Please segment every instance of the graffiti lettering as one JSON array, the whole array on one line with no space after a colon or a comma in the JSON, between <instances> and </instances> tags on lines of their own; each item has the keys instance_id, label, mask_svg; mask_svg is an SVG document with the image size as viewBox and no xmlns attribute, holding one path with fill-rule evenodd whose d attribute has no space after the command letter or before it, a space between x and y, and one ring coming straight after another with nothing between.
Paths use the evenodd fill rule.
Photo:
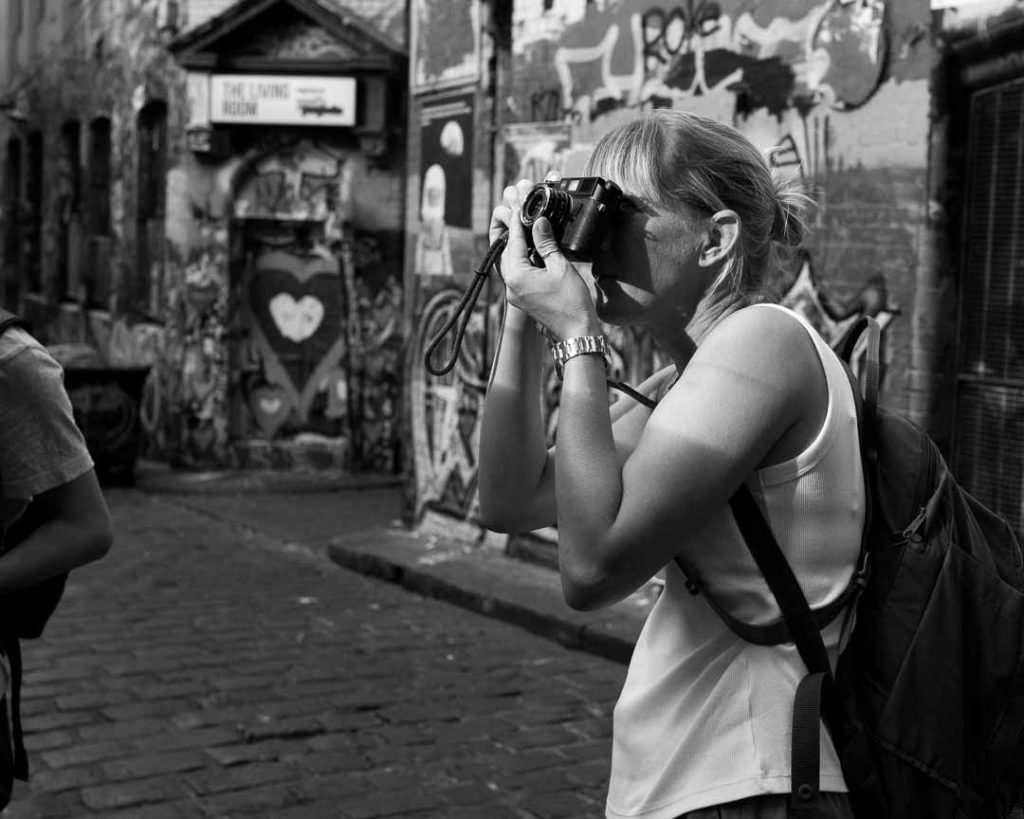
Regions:
<instances>
[{"instance_id":1,"label":"graffiti lettering","mask_svg":"<svg viewBox=\"0 0 1024 819\"><path fill-rule=\"evenodd\" d=\"M686 48L694 37L708 37L718 32L721 27L719 21L722 13L719 4L705 0L690 0L683 6L678 6L667 12L660 8L651 8L643 13L641 26L643 41L642 51L645 62L652 58L662 63L668 62L669 58L678 54Z\"/></svg>"},{"instance_id":2,"label":"graffiti lettering","mask_svg":"<svg viewBox=\"0 0 1024 819\"><path fill-rule=\"evenodd\" d=\"M774 168L786 169L795 167L802 178L804 173L799 151L792 135L787 133L778 143L767 151L769 164Z\"/></svg>"}]
</instances>

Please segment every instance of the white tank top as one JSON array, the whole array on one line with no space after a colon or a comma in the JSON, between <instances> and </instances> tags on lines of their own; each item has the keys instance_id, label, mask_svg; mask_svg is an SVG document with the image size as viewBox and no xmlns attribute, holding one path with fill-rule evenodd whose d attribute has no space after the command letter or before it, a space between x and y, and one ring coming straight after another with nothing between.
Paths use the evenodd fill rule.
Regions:
<instances>
[{"instance_id":1,"label":"white tank top","mask_svg":"<svg viewBox=\"0 0 1024 819\"><path fill-rule=\"evenodd\" d=\"M680 570L671 562L666 569L666 584L640 634L614 714L612 767L606 816L674 819L685 812L749 797L790 792L790 737L794 693L806 670L793 644L764 647L746 643L732 633L701 596L691 595ZM794 459L757 471L748 482L813 609L835 599L849 585L859 552L864 514L864 493L854 398L842 364L813 327L797 314L779 305L758 305L757 309L780 309L801 322L814 341L828 381L828 406L825 421L815 440ZM748 623L768 623L782 614L739 533L728 505L686 545L685 563L694 567L709 594L730 613ZM847 792L838 761L826 732L822 732L820 788L824 791ZM821 632L833 667L838 657L842 615Z\"/></svg>"}]
</instances>

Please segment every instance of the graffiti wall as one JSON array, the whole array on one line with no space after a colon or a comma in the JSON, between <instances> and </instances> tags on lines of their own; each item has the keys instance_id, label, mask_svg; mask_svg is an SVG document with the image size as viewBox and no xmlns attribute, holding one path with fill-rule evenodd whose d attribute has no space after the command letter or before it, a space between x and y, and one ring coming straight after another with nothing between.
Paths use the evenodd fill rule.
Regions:
<instances>
[{"instance_id":1,"label":"graffiti wall","mask_svg":"<svg viewBox=\"0 0 1024 819\"><path fill-rule=\"evenodd\" d=\"M655 107L681 108L733 124L761 149L778 174L801 181L814 200L813 233L777 286L782 301L808 316L825 337L835 341L861 313L876 316L885 329L886 385L898 405L907 380L913 334L909 317L923 257L922 234L926 214L930 92L927 84L936 56L928 34L930 8L925 0L897 3L880 0L682 0L678 3L637 0L519 0L513 6L510 87L504 105L499 178L506 183L517 178L541 179L548 170L577 175L596 140L610 128ZM473 520L478 411L500 308L495 302L479 308L464 353L452 374L439 380L413 367L411 372L419 509L437 507L465 520ZM658 365L658 354L647 339L613 332L622 377L635 383ZM456 300L457 290L427 302L417 341L422 345ZM557 413L557 383L549 383L549 417Z\"/></svg>"},{"instance_id":2,"label":"graffiti wall","mask_svg":"<svg viewBox=\"0 0 1024 819\"><path fill-rule=\"evenodd\" d=\"M170 189L178 198L169 232L170 257L167 325L147 387L145 423L153 441L175 462L187 466L217 465L288 466L287 444L299 440L344 450L348 467L389 472L398 469L401 324L399 196L395 173L372 168L357 150L325 142L300 140L230 158L217 166L188 160ZM243 446L247 441L261 444L253 450ZM255 451L268 462L253 462Z\"/></svg>"}]
</instances>

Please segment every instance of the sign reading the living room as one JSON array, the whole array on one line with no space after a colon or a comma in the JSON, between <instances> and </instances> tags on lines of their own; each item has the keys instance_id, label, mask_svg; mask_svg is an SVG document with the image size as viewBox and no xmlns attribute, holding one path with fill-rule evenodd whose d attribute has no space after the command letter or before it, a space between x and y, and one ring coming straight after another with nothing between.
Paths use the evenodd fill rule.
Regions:
<instances>
[{"instance_id":1,"label":"sign reading the living room","mask_svg":"<svg viewBox=\"0 0 1024 819\"><path fill-rule=\"evenodd\" d=\"M356 80L350 77L295 76L291 75L211 75L210 80L210 122L226 123L297 125L350 126L355 124Z\"/></svg>"}]
</instances>

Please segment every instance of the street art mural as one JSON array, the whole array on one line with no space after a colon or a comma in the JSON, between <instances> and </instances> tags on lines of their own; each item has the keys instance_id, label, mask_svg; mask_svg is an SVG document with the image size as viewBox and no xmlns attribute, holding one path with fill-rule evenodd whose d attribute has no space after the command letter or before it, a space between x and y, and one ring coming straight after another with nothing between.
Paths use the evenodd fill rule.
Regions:
<instances>
[{"instance_id":1,"label":"street art mural","mask_svg":"<svg viewBox=\"0 0 1024 819\"><path fill-rule=\"evenodd\" d=\"M293 245L277 248L261 243L247 263L239 294L242 323L248 336L243 346L240 390L259 437L273 439L287 422L295 432L314 429L326 435L342 434L347 412L347 392L345 294L338 259L320 242L305 247ZM319 412L314 412L314 401L319 402Z\"/></svg>"},{"instance_id":2,"label":"street art mural","mask_svg":"<svg viewBox=\"0 0 1024 819\"><path fill-rule=\"evenodd\" d=\"M411 84L416 91L448 85L472 83L477 77L481 66L480 0L412 0L410 7L411 33Z\"/></svg>"},{"instance_id":3,"label":"street art mural","mask_svg":"<svg viewBox=\"0 0 1024 819\"><path fill-rule=\"evenodd\" d=\"M200 231L201 240L184 260L172 255L169 267L169 282L163 326L147 329L145 325L115 329L110 342L114 348L145 350L144 361L150 368L144 387L140 415L150 456L167 457L173 465L187 468L221 466L229 461L227 411L228 374L225 342L227 326L228 296L226 277L226 232L222 224L206 222Z\"/></svg>"},{"instance_id":4,"label":"street art mural","mask_svg":"<svg viewBox=\"0 0 1024 819\"><path fill-rule=\"evenodd\" d=\"M915 266L913 209L923 172L918 166L887 166L889 155L864 145L901 145L856 118L881 94L898 111L899 83L912 80L926 86L926 76L909 61L893 68L891 54L896 48L903 57L920 38L920 25L883 0L796 0L760 4L751 0L684 0L662 4L645 0L549 0L514 4L513 73L517 80L506 103L510 123L502 127L504 185L523 177L540 181L550 169L577 176L592 145L607 129L652 107L677 107L734 123L759 147L777 174L799 180L815 201L811 214L812 238L792 259L783 280L774 283L781 301L805 316L833 344L862 315L875 316L885 331L902 313L890 280ZM461 291L447 288L426 295L409 364L416 484L416 515L429 508L470 523L476 515L476 463L480 408L501 315L500 292L492 285L490 300L481 298L454 371L438 379L422 368L422 352L462 297ZM639 333L608 327L615 351L615 376L635 384L663 363L651 341ZM559 383L550 372L545 395L549 438L557 418Z\"/></svg>"},{"instance_id":5,"label":"street art mural","mask_svg":"<svg viewBox=\"0 0 1024 819\"><path fill-rule=\"evenodd\" d=\"M780 117L796 93L810 93L829 106L845 111L859 107L872 95L882 76L887 43L884 23L886 3L881 0L832 0L825 2L764 3L693 0L665 6L640 0L619 0L582 4L565 0L553 0L549 14L519 20L523 34L516 44L521 64L527 63L535 46L555 40L553 59L558 88L532 91L531 109L541 100L552 101L551 92L557 90L561 103L559 116L586 123L616 109L653 105L661 107L726 92L730 101L740 112L761 109Z\"/></svg>"},{"instance_id":6,"label":"street art mural","mask_svg":"<svg viewBox=\"0 0 1024 819\"><path fill-rule=\"evenodd\" d=\"M426 506L464 520L474 520L477 514L476 477L480 411L500 324L500 302L493 298L493 280L471 316L453 369L445 376L434 376L425 371L424 358L427 347L455 312L463 296L462 290L446 288L434 294L424 305L409 360L416 494L414 519L418 520Z\"/></svg>"},{"instance_id":7,"label":"street art mural","mask_svg":"<svg viewBox=\"0 0 1024 819\"><path fill-rule=\"evenodd\" d=\"M453 229L463 244L471 243L473 160L473 108L474 94L435 97L422 101L420 108L420 157L422 172L420 182L420 229L417 237L412 269L418 275L453 276L455 271L452 251Z\"/></svg>"},{"instance_id":8,"label":"street art mural","mask_svg":"<svg viewBox=\"0 0 1024 819\"><path fill-rule=\"evenodd\" d=\"M236 158L178 188L187 196L191 219L181 221L168 248L166 306L154 327L159 331L143 337L140 324L115 330L108 347L120 346L150 367L140 410L148 453L186 468L220 468L240 465L287 466L292 460L273 446L299 439L338 445L331 449L346 452L347 467L391 473L399 469L398 422L400 402L401 288L396 282L403 252L401 233L378 226L361 227L354 213L364 201L353 190L353 176L365 172L361 156L310 142L302 142L249 159ZM238 444L260 442L252 452Z\"/></svg>"},{"instance_id":9,"label":"street art mural","mask_svg":"<svg viewBox=\"0 0 1024 819\"><path fill-rule=\"evenodd\" d=\"M862 288L847 299L840 299L829 294L826 288L815 279L812 263L808 254L800 253L799 274L786 291L780 302L804 316L830 344L837 345L852 326L861 316L869 316L875 319L883 331L901 311L899 307L891 303L884 278L879 275L871 278Z\"/></svg>"},{"instance_id":10,"label":"street art mural","mask_svg":"<svg viewBox=\"0 0 1024 819\"><path fill-rule=\"evenodd\" d=\"M353 227L353 165L348 154L323 145L306 142L264 158L252 167L236 191L233 211L242 259L234 259L238 274L233 288L234 318L240 338L234 348L237 359L231 393L232 417L239 419L237 434L271 440L314 435L333 440L347 438L353 467L392 472L397 466L398 361L401 344L401 298L394 271L395 257L382 249L396 242Z\"/></svg>"}]
</instances>

